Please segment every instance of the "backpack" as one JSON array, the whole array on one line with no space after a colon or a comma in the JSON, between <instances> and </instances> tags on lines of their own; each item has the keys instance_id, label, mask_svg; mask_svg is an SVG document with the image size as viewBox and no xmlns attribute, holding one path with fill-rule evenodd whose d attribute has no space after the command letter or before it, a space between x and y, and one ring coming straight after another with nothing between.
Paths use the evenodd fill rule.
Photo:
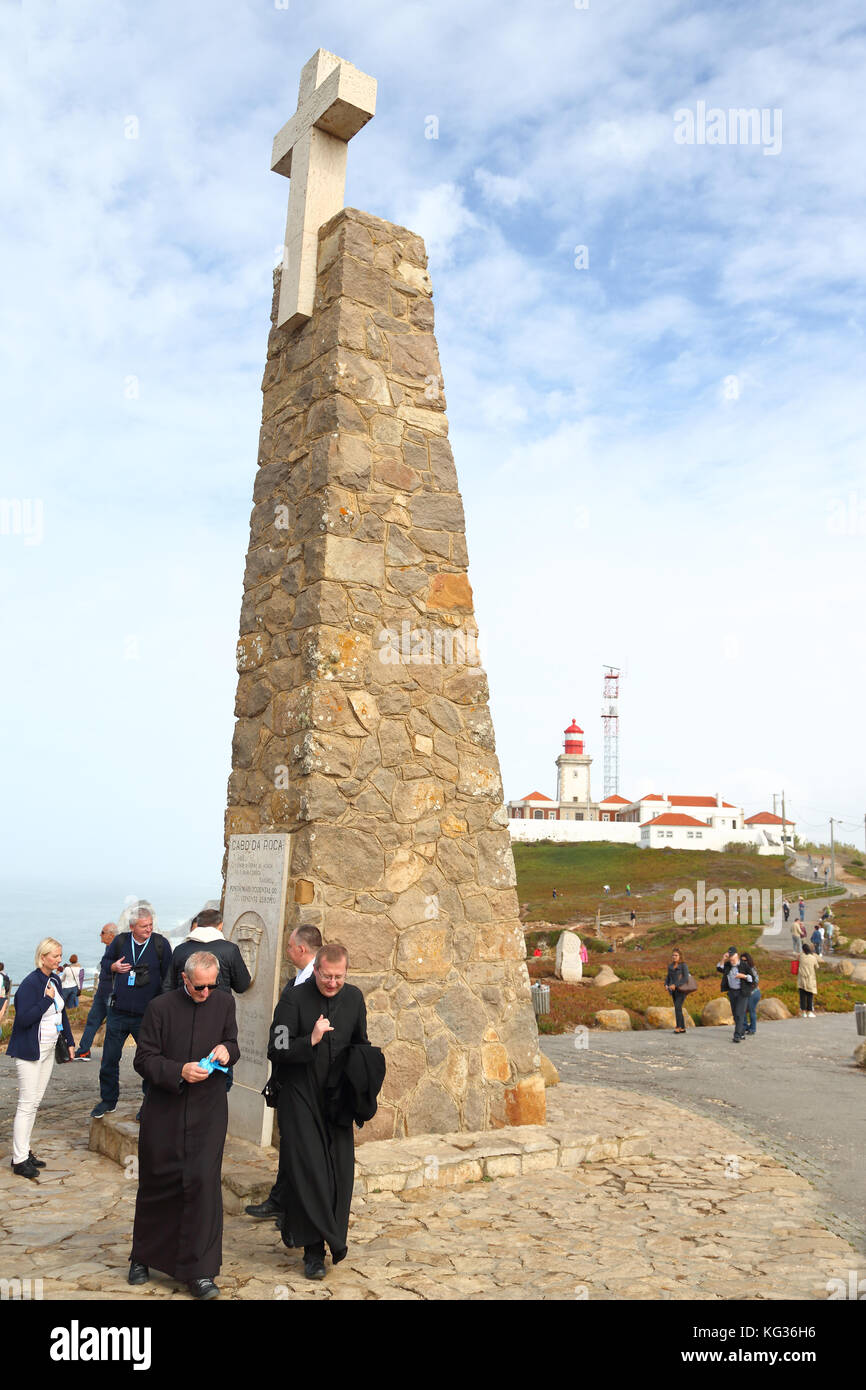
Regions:
<instances>
[{"instance_id":1,"label":"backpack","mask_svg":"<svg viewBox=\"0 0 866 1390\"><path fill-rule=\"evenodd\" d=\"M3 989L4 997L8 997L11 987L11 981L9 975L4 972L2 974Z\"/></svg>"}]
</instances>

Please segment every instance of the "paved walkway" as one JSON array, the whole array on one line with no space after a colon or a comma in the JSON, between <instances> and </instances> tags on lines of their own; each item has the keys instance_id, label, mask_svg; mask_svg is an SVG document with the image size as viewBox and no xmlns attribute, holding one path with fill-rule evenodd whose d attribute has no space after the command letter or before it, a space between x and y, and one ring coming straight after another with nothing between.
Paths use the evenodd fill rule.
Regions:
<instances>
[{"instance_id":1,"label":"paved walkway","mask_svg":"<svg viewBox=\"0 0 866 1390\"><path fill-rule=\"evenodd\" d=\"M586 1049L576 1050L574 1036L545 1037L541 1044L565 1081L600 1087L615 1086L682 1105L695 1116L686 1123L700 1125L703 1117L714 1116L747 1141L758 1143L815 1184L815 1209L832 1228L866 1253L866 1204L864 1200L864 1156L866 1152L866 1073L851 1062L857 1039L852 1014L832 1014L758 1025L758 1033L734 1048L729 1027L691 1029L683 1036L666 1031L588 1032Z\"/></svg>"},{"instance_id":2,"label":"paved walkway","mask_svg":"<svg viewBox=\"0 0 866 1390\"><path fill-rule=\"evenodd\" d=\"M273 1224L227 1215L220 1286L231 1299L443 1300L636 1299L827 1299L828 1280L866 1276L866 1264L845 1240L824 1228L809 1182L727 1127L728 1115L688 1114L659 1097L584 1081L548 1090L551 1124L566 1123L575 1116L604 1125L632 1122L651 1136L650 1154L471 1183L457 1189L372 1193L354 1203L348 1258L319 1285L304 1280L298 1255L283 1248ZM14 1065L3 1056L0 1066L0 1278L42 1278L45 1299L188 1300L187 1292L161 1275L139 1290L125 1284L135 1193L133 1173L89 1150L87 1117L97 1079L94 1063L56 1069L37 1122L33 1144L49 1164L37 1184L17 1177L9 1171L9 1131L15 1100ZM124 1102L135 1101L129 1052L123 1060ZM665 1042L659 1035L632 1034L632 1040ZM721 1057L726 1030L712 1030ZM594 1038L586 1059L600 1061ZM568 1049L569 1039L548 1040Z\"/></svg>"}]
</instances>

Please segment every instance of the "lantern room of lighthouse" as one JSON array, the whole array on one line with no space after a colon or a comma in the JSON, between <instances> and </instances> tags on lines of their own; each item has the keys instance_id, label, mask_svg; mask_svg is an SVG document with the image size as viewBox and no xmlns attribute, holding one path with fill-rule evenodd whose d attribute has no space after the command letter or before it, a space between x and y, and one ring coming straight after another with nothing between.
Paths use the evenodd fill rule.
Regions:
<instances>
[{"instance_id":1,"label":"lantern room of lighthouse","mask_svg":"<svg viewBox=\"0 0 866 1390\"><path fill-rule=\"evenodd\" d=\"M573 718L571 725L564 732L564 750L556 759L557 773L557 800L561 803L581 804L589 807L591 802L590 775L591 756L584 751L584 733Z\"/></svg>"}]
</instances>

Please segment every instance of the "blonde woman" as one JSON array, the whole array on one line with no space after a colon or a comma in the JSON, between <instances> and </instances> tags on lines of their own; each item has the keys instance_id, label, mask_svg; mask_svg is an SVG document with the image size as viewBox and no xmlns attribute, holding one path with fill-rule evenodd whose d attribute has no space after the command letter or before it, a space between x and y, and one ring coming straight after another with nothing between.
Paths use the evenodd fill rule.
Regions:
<instances>
[{"instance_id":1,"label":"blonde woman","mask_svg":"<svg viewBox=\"0 0 866 1390\"><path fill-rule=\"evenodd\" d=\"M15 1059L18 1081L18 1104L13 1125L12 1148L12 1169L16 1174L33 1179L45 1164L34 1156L30 1148L30 1140L37 1112L54 1066L56 1044L61 1036L71 1048L74 1041L62 995L59 968L62 958L62 946L56 939L45 937L35 951L36 969L23 979L15 995L15 1015L7 1055Z\"/></svg>"}]
</instances>

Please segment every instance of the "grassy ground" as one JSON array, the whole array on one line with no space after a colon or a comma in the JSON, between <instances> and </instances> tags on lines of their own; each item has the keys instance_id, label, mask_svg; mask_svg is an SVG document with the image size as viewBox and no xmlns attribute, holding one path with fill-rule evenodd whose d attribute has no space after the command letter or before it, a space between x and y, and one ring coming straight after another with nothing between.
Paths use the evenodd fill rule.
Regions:
<instances>
[{"instance_id":1,"label":"grassy ground","mask_svg":"<svg viewBox=\"0 0 866 1390\"><path fill-rule=\"evenodd\" d=\"M802 889L802 881L784 873L780 858L739 851L726 852L665 850L645 850L632 845L596 844L513 844L518 880L518 893L523 920L559 923L594 917L599 905L605 917L620 914L626 923L633 907L640 922L641 913L673 912L672 895L677 888L689 888L695 893L697 881L702 880L707 888L777 889L796 894ZM604 894L604 884L609 884L612 892ZM631 897L626 894L626 884L631 886ZM554 888L558 891L556 901L551 897Z\"/></svg>"},{"instance_id":2,"label":"grassy ground","mask_svg":"<svg viewBox=\"0 0 866 1390\"><path fill-rule=\"evenodd\" d=\"M838 931L850 938L866 938L866 898L852 899L845 900L833 905L833 914Z\"/></svg>"}]
</instances>

